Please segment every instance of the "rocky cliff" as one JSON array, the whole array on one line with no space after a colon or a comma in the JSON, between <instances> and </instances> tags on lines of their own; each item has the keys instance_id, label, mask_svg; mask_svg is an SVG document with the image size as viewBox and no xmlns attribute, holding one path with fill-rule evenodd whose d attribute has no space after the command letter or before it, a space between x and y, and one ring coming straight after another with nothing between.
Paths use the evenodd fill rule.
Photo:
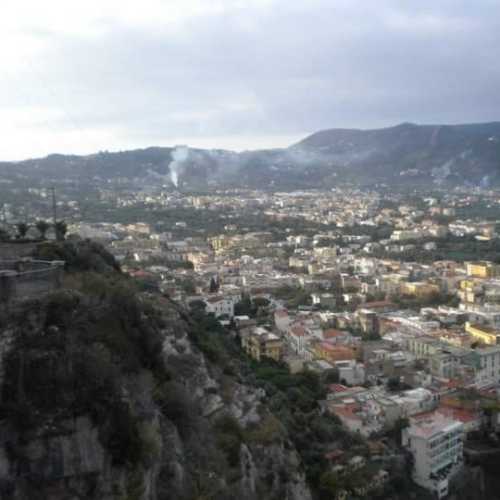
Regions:
<instances>
[{"instance_id":1,"label":"rocky cliff","mask_svg":"<svg viewBox=\"0 0 500 500\"><path fill-rule=\"evenodd\" d=\"M0 494L2 499L30 500L87 499L105 500L270 499L308 500L311 496L299 456L281 423L266 406L264 391L248 384L229 358L217 359L218 353L198 348L200 328L182 308L161 297L140 292L133 283L99 260L103 257L92 252L92 258L79 262L78 272L69 265L63 289L2 312L0 334L2 388L0 411ZM99 275L93 272L96 266L107 271Z\"/></svg>"}]
</instances>

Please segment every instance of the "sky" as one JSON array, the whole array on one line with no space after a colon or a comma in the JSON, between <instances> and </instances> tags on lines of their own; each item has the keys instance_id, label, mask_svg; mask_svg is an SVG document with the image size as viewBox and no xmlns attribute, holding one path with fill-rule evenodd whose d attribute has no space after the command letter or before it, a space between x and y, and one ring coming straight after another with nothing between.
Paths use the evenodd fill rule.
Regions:
<instances>
[{"instance_id":1,"label":"sky","mask_svg":"<svg viewBox=\"0 0 500 500\"><path fill-rule=\"evenodd\" d=\"M105 150L111 151L182 144L200 147L240 150L287 146L320 129L341 127L376 128L408 121L418 123L462 123L500 120L500 0L140 0L3 0L0 22L0 160L16 160L56 153L85 154Z\"/></svg>"}]
</instances>

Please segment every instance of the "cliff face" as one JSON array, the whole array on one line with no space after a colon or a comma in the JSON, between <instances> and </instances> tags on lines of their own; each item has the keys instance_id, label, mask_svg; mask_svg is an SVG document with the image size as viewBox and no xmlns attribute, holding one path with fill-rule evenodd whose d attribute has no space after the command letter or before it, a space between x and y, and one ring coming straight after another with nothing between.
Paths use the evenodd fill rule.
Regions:
<instances>
[{"instance_id":1,"label":"cliff face","mask_svg":"<svg viewBox=\"0 0 500 500\"><path fill-rule=\"evenodd\" d=\"M0 409L0 494L2 499L30 500L87 499L111 500L120 499L164 500L201 499L272 499L309 500L311 496L299 457L280 423L262 402L264 391L244 384L243 378L227 359L216 361L217 352L207 357L193 343L193 325L183 310L159 297L140 295L121 277L102 278L92 274L81 273L67 277L65 289L35 301L30 301L3 315L0 330L2 393Z\"/></svg>"}]
</instances>

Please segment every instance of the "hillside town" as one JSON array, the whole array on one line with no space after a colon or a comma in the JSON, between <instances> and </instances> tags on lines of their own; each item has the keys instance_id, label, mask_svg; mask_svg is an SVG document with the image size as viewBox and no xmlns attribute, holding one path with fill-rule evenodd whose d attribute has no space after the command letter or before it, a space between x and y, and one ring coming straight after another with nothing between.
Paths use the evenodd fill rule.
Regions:
<instances>
[{"instance_id":1,"label":"hillside town","mask_svg":"<svg viewBox=\"0 0 500 500\"><path fill-rule=\"evenodd\" d=\"M103 244L121 264L122 271L137 279L144 290L154 290L188 308L200 308L217 319L227 332L238 339L243 350L256 361L266 359L285 364L291 373L313 371L328 381L327 398L318 402L323 413L335 416L348 431L363 437L382 454L391 452L380 437L395 432L401 450L411 458L413 482L439 498L446 497L467 460L486 450L496 449L497 443L478 438L496 432L500 423L499 385L500 381L500 192L471 189L416 195L387 194L353 189L280 193L245 191L181 196L178 192L124 193L101 191L101 198L118 210L136 208L145 221L122 223L109 221L105 211L102 221L85 219L77 201L59 200L58 211L68 213L67 239L90 238ZM340 477L349 469L365 466L363 456L347 457L331 452L332 471ZM16 221L16 207L3 204L4 222ZM25 228L26 238L40 238L34 223ZM379 467L373 483L383 482L387 471ZM3 234L14 233L19 224L4 224Z\"/></svg>"}]
</instances>

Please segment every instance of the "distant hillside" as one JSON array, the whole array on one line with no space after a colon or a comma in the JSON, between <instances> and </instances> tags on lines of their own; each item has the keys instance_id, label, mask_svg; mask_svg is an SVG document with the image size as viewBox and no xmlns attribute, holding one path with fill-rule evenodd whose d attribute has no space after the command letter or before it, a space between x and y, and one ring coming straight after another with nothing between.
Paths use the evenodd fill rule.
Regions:
<instances>
[{"instance_id":1,"label":"distant hillside","mask_svg":"<svg viewBox=\"0 0 500 500\"><path fill-rule=\"evenodd\" d=\"M208 187L240 187L286 189L328 187L347 182L363 185L382 183L390 185L500 185L500 122L481 124L453 125L419 125L407 123L388 128L372 130L333 129L317 132L289 148L236 153L231 151L194 149L183 146L173 148L153 147L145 149L112 153L104 152L86 156L52 155L41 159L0 163L0 172L3 182L28 185L71 184L76 188L88 184L116 183L131 184L138 187L163 185L174 189L176 182L183 189L204 189Z\"/></svg>"},{"instance_id":2,"label":"distant hillside","mask_svg":"<svg viewBox=\"0 0 500 500\"><path fill-rule=\"evenodd\" d=\"M500 122L493 123L456 125L419 125L407 123L388 128L371 130L341 129L331 129L318 132L289 148L306 156L318 157L318 161L334 165L338 177L349 178L364 183L379 181L391 183L412 182L460 184L464 183L479 184L499 183L500 179Z\"/></svg>"}]
</instances>

